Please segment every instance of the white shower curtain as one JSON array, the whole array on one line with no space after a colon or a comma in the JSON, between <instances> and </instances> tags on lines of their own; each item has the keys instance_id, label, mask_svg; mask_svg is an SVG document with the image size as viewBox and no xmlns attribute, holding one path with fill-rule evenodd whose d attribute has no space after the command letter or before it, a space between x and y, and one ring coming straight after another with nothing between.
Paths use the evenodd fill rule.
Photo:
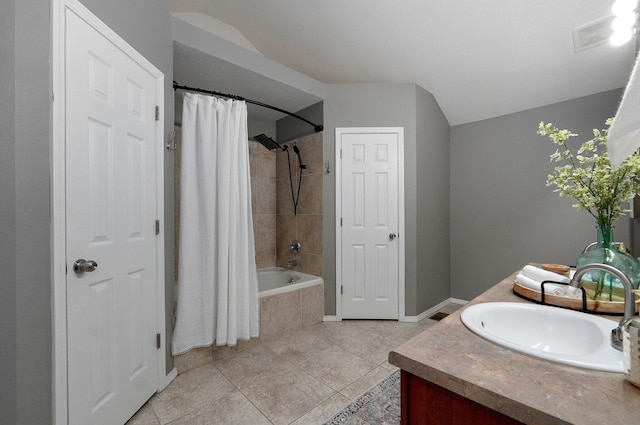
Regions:
<instances>
[{"instance_id":1,"label":"white shower curtain","mask_svg":"<svg viewBox=\"0 0 640 425\"><path fill-rule=\"evenodd\" d=\"M188 93L184 93L182 125L180 228L177 319L172 342L172 351L175 356L193 348L213 345L235 345L238 339L245 340L259 335L259 309L251 203L246 104L242 101L223 100L210 96Z\"/></svg>"}]
</instances>

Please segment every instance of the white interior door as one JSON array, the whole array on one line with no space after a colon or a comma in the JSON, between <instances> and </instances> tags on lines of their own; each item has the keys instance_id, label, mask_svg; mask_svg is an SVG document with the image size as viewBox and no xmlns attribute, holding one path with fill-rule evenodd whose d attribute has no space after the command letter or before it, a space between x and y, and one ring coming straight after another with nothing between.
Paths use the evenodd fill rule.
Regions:
<instances>
[{"instance_id":1,"label":"white interior door","mask_svg":"<svg viewBox=\"0 0 640 425\"><path fill-rule=\"evenodd\" d=\"M341 153L339 161L338 213L339 219L338 250L340 254L338 283L340 287L341 317L347 319L399 319L400 258L401 231L402 194L403 190L399 164L401 160L399 153L403 142L403 129L366 128L340 129L336 130L337 147Z\"/></svg>"},{"instance_id":2,"label":"white interior door","mask_svg":"<svg viewBox=\"0 0 640 425\"><path fill-rule=\"evenodd\" d=\"M158 136L156 109L159 94L157 79L109 39L72 11L67 10L65 39L66 193L67 330L68 421L70 425L124 424L158 388L159 351L157 347L158 325L158 292L163 284L159 277L156 227L157 211ZM74 263L79 259L88 260L76 270Z\"/></svg>"}]
</instances>

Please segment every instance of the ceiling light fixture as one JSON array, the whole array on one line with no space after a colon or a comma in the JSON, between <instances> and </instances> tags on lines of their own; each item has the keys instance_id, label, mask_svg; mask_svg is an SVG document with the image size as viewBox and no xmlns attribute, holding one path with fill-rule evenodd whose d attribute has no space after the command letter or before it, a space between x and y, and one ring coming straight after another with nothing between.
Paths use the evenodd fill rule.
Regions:
<instances>
[{"instance_id":1,"label":"ceiling light fixture","mask_svg":"<svg viewBox=\"0 0 640 425\"><path fill-rule=\"evenodd\" d=\"M615 17L612 23L613 34L610 37L610 42L612 45L619 46L624 44L631 40L636 33L636 28L637 18L636 11L638 4L638 0L616 0L611 9Z\"/></svg>"}]
</instances>

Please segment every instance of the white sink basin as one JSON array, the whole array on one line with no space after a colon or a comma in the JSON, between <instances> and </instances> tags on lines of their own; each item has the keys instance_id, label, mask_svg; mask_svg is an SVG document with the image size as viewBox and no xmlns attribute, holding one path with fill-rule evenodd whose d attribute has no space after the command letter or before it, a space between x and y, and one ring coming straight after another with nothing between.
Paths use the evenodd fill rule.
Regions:
<instances>
[{"instance_id":1,"label":"white sink basin","mask_svg":"<svg viewBox=\"0 0 640 425\"><path fill-rule=\"evenodd\" d=\"M474 304L462 312L461 319L465 326L478 335L501 346L536 357L555 362L588 369L623 373L623 354L611 346L610 341L611 330L617 327L618 323L605 318L570 310L554 307L534 304L499 302Z\"/></svg>"}]
</instances>

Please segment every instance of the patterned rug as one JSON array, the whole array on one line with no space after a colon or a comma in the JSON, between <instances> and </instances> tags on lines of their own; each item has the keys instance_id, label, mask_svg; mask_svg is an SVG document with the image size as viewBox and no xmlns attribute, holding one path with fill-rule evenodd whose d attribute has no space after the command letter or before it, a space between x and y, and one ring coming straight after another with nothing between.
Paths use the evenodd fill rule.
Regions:
<instances>
[{"instance_id":1,"label":"patterned rug","mask_svg":"<svg viewBox=\"0 0 640 425\"><path fill-rule=\"evenodd\" d=\"M400 425L400 370L397 370L366 392L327 422L324 425Z\"/></svg>"}]
</instances>

